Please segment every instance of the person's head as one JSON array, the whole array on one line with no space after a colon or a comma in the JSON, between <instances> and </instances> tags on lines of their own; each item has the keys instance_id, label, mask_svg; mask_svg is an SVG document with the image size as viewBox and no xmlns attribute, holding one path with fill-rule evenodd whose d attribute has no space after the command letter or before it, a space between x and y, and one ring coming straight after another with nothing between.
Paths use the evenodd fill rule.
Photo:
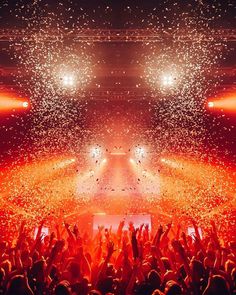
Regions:
<instances>
[{"instance_id":1,"label":"person's head","mask_svg":"<svg viewBox=\"0 0 236 295\"><path fill-rule=\"evenodd\" d=\"M149 272L150 272L152 268L150 263L148 261L144 261L142 264L142 271L145 276L146 278Z\"/></svg>"},{"instance_id":2,"label":"person's head","mask_svg":"<svg viewBox=\"0 0 236 295\"><path fill-rule=\"evenodd\" d=\"M208 259L214 262L216 257L216 254L214 250L208 249L210 250L207 250L206 254Z\"/></svg>"},{"instance_id":3,"label":"person's head","mask_svg":"<svg viewBox=\"0 0 236 295\"><path fill-rule=\"evenodd\" d=\"M12 266L10 260L5 260L1 263L0 267L4 269L6 275L8 275L11 271Z\"/></svg>"},{"instance_id":4,"label":"person's head","mask_svg":"<svg viewBox=\"0 0 236 295\"><path fill-rule=\"evenodd\" d=\"M155 247L152 248L152 245L150 241L146 241L148 242L145 242L143 249L144 253L144 255L146 255L150 253L152 254L153 253L154 255L155 252L153 251L157 250L153 248Z\"/></svg>"},{"instance_id":5,"label":"person's head","mask_svg":"<svg viewBox=\"0 0 236 295\"><path fill-rule=\"evenodd\" d=\"M71 293L69 287L69 282L67 281L61 281L56 287L54 293L56 295L70 295Z\"/></svg>"},{"instance_id":6,"label":"person's head","mask_svg":"<svg viewBox=\"0 0 236 295\"><path fill-rule=\"evenodd\" d=\"M97 285L98 290L102 293L100 294L112 293L113 291L113 281L112 277L105 277L107 278L100 279Z\"/></svg>"},{"instance_id":7,"label":"person's head","mask_svg":"<svg viewBox=\"0 0 236 295\"><path fill-rule=\"evenodd\" d=\"M58 277L59 273L59 272L56 265L54 263L51 268L50 275L51 278L53 279Z\"/></svg>"},{"instance_id":8,"label":"person's head","mask_svg":"<svg viewBox=\"0 0 236 295\"><path fill-rule=\"evenodd\" d=\"M89 295L101 295L101 292L97 290L91 290L89 293Z\"/></svg>"},{"instance_id":9,"label":"person's head","mask_svg":"<svg viewBox=\"0 0 236 295\"><path fill-rule=\"evenodd\" d=\"M154 289L156 289L160 288L161 284L161 278L159 274L156 270L151 270L148 274L148 281Z\"/></svg>"},{"instance_id":10,"label":"person's head","mask_svg":"<svg viewBox=\"0 0 236 295\"><path fill-rule=\"evenodd\" d=\"M164 274L163 281L165 283L169 281L175 281L176 280L176 276L174 272L171 270L168 271Z\"/></svg>"},{"instance_id":11,"label":"person's head","mask_svg":"<svg viewBox=\"0 0 236 295\"><path fill-rule=\"evenodd\" d=\"M4 281L5 277L5 272L3 268L0 268L0 286L3 281Z\"/></svg>"},{"instance_id":12,"label":"person's head","mask_svg":"<svg viewBox=\"0 0 236 295\"><path fill-rule=\"evenodd\" d=\"M80 278L80 267L79 263L73 261L69 264L68 269L69 273L70 273L73 280L76 280Z\"/></svg>"},{"instance_id":13,"label":"person's head","mask_svg":"<svg viewBox=\"0 0 236 295\"><path fill-rule=\"evenodd\" d=\"M165 294L168 295L180 295L184 294L182 292L182 290L179 284L176 282L172 280L170 282L169 280L166 284L165 289Z\"/></svg>"},{"instance_id":14,"label":"person's head","mask_svg":"<svg viewBox=\"0 0 236 295\"><path fill-rule=\"evenodd\" d=\"M74 284L71 288L72 292L79 295L87 295L89 291L89 283L87 279L82 279L81 282Z\"/></svg>"},{"instance_id":15,"label":"person's head","mask_svg":"<svg viewBox=\"0 0 236 295\"><path fill-rule=\"evenodd\" d=\"M190 267L193 279L194 282L198 282L205 276L205 272L203 264L200 261L193 259L190 264Z\"/></svg>"},{"instance_id":16,"label":"person's head","mask_svg":"<svg viewBox=\"0 0 236 295\"><path fill-rule=\"evenodd\" d=\"M32 255L32 259L34 263L35 262L39 260L39 252L35 250Z\"/></svg>"},{"instance_id":17,"label":"person's head","mask_svg":"<svg viewBox=\"0 0 236 295\"><path fill-rule=\"evenodd\" d=\"M235 287L236 285L236 267L232 270L231 274L231 278L234 283Z\"/></svg>"},{"instance_id":18,"label":"person's head","mask_svg":"<svg viewBox=\"0 0 236 295\"><path fill-rule=\"evenodd\" d=\"M166 271L171 270L171 265L168 258L166 257L162 257L161 259L163 263L166 270Z\"/></svg>"},{"instance_id":19,"label":"person's head","mask_svg":"<svg viewBox=\"0 0 236 295\"><path fill-rule=\"evenodd\" d=\"M108 262L106 274L107 276L111 276L114 277L115 275L115 270L113 264L109 263Z\"/></svg>"},{"instance_id":20,"label":"person's head","mask_svg":"<svg viewBox=\"0 0 236 295\"><path fill-rule=\"evenodd\" d=\"M7 287L7 291L6 294L9 295L19 295L24 294L26 293L26 289L25 278L21 275L15 275L17 276L13 276L9 282Z\"/></svg>"},{"instance_id":21,"label":"person's head","mask_svg":"<svg viewBox=\"0 0 236 295\"><path fill-rule=\"evenodd\" d=\"M225 264L225 268L226 272L230 275L232 271L235 267L236 266L234 262L233 261L228 259Z\"/></svg>"},{"instance_id":22,"label":"person's head","mask_svg":"<svg viewBox=\"0 0 236 295\"><path fill-rule=\"evenodd\" d=\"M210 257L205 257L204 262L203 262L205 270L206 269L208 269L211 268L209 269L213 268L215 259L209 258Z\"/></svg>"},{"instance_id":23,"label":"person's head","mask_svg":"<svg viewBox=\"0 0 236 295\"><path fill-rule=\"evenodd\" d=\"M48 235L46 235L43 240L45 245L48 245L50 241L50 236Z\"/></svg>"},{"instance_id":24,"label":"person's head","mask_svg":"<svg viewBox=\"0 0 236 295\"><path fill-rule=\"evenodd\" d=\"M21 257L22 263L25 268L31 267L32 265L32 257L31 259L30 254L28 250L24 250L23 252L22 250Z\"/></svg>"},{"instance_id":25,"label":"person's head","mask_svg":"<svg viewBox=\"0 0 236 295\"><path fill-rule=\"evenodd\" d=\"M209 251L214 252L215 250L214 243L210 241L209 240L207 247L207 253Z\"/></svg>"},{"instance_id":26,"label":"person's head","mask_svg":"<svg viewBox=\"0 0 236 295\"><path fill-rule=\"evenodd\" d=\"M210 290L210 294L215 295L228 295L230 294L228 285L225 279L225 278L220 275L213 275L213 276L210 281L209 290Z\"/></svg>"},{"instance_id":27,"label":"person's head","mask_svg":"<svg viewBox=\"0 0 236 295\"><path fill-rule=\"evenodd\" d=\"M204 258L205 258L204 254L202 250L200 250L199 252L198 250L197 256L197 260L201 261L203 263L204 262Z\"/></svg>"},{"instance_id":28,"label":"person's head","mask_svg":"<svg viewBox=\"0 0 236 295\"><path fill-rule=\"evenodd\" d=\"M31 269L31 273L33 277L34 278L35 278L37 282L42 282L44 279L44 275L46 264L45 260L41 259L43 260L39 260L34 263Z\"/></svg>"}]
</instances>

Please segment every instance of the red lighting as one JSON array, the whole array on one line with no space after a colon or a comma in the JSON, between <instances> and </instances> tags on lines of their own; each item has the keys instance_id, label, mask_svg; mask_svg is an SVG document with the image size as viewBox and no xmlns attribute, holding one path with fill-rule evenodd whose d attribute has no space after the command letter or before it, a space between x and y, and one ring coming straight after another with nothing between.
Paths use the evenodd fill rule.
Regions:
<instances>
[{"instance_id":1,"label":"red lighting","mask_svg":"<svg viewBox=\"0 0 236 295\"><path fill-rule=\"evenodd\" d=\"M0 110L1 112L8 111L25 109L29 108L29 103L27 100L20 98L17 97L10 93L0 93Z\"/></svg>"},{"instance_id":2,"label":"red lighting","mask_svg":"<svg viewBox=\"0 0 236 295\"><path fill-rule=\"evenodd\" d=\"M227 94L229 95L225 95L221 98L209 101L208 104L208 108L211 109L224 111L229 112L236 112L236 94Z\"/></svg>"}]
</instances>

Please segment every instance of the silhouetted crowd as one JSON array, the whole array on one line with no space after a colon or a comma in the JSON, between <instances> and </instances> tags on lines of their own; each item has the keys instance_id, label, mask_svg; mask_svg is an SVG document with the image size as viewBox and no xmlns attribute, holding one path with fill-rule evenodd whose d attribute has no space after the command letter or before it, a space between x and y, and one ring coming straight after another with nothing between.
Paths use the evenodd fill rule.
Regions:
<instances>
[{"instance_id":1,"label":"silhouetted crowd","mask_svg":"<svg viewBox=\"0 0 236 295\"><path fill-rule=\"evenodd\" d=\"M136 229L131 222L126 230L122 220L116 232L102 226L99 227L96 236L92 237L86 233L80 234L78 227L67 224L55 227L55 231L48 236L43 236L42 231L44 220L38 228L37 236L33 239L23 222L20 227L15 239L11 242L0 240L0 294L15 295L47 294L64 295L71 294L86 295L121 294L128 295L133 294L158 295L162 294L173 295L187 294L220 295L236 294L236 242L224 242L218 238L216 224L212 223L207 235L201 236L195 222L193 220L194 235L190 236L181 230L180 226L173 230L171 223L164 227L160 226L156 232L152 235L147 225L142 225Z\"/></svg>"}]
</instances>

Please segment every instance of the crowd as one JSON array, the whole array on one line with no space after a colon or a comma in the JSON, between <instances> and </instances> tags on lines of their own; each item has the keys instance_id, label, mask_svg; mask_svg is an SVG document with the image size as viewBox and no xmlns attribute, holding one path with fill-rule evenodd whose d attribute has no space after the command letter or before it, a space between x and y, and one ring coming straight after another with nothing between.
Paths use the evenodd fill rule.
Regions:
<instances>
[{"instance_id":1,"label":"crowd","mask_svg":"<svg viewBox=\"0 0 236 295\"><path fill-rule=\"evenodd\" d=\"M159 226L158 230L152 235L147 225L142 225L135 229L133 224L129 223L129 229L124 229L124 221L120 222L117 232L113 232L103 226L99 227L96 236L92 238L86 233L80 234L78 227L67 224L55 227L55 231L48 236L42 236L42 229L45 221L41 221L36 238L32 238L23 222L20 227L15 240L11 242L0 240L0 294L15 295L49 294L62 295L87 295L121 294L128 295L134 294L157 295L165 294L170 295L190 294L217 295L236 294L236 243L228 241L224 243L218 238L216 226L213 221L209 233L201 237L196 223L192 220L195 232L194 236L188 236L181 229L179 225L174 232L171 223L165 227Z\"/></svg>"}]
</instances>

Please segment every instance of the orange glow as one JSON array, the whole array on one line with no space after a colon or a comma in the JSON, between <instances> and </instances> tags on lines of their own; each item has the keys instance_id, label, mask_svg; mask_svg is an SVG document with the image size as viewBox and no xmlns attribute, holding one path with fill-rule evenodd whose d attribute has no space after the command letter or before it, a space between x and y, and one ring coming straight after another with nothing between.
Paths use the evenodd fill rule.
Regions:
<instances>
[{"instance_id":1,"label":"orange glow","mask_svg":"<svg viewBox=\"0 0 236 295\"><path fill-rule=\"evenodd\" d=\"M223 167L215 166L210 164L195 160L191 160L186 158L175 156L177 157L173 157L163 158L159 160L167 169L166 173L171 175L173 177L182 179L190 183L195 186L204 187L205 191L211 193L219 195L228 195L234 191L234 181L229 171L225 170Z\"/></svg>"},{"instance_id":2,"label":"orange glow","mask_svg":"<svg viewBox=\"0 0 236 295\"><path fill-rule=\"evenodd\" d=\"M0 111L7 111L25 109L29 108L29 102L25 99L19 98L10 93L0 93Z\"/></svg>"},{"instance_id":3,"label":"orange glow","mask_svg":"<svg viewBox=\"0 0 236 295\"><path fill-rule=\"evenodd\" d=\"M110 155L115 156L123 156L127 154L124 152L111 152Z\"/></svg>"},{"instance_id":4,"label":"orange glow","mask_svg":"<svg viewBox=\"0 0 236 295\"><path fill-rule=\"evenodd\" d=\"M236 112L236 94L229 94L231 95L224 96L220 99L213 100L208 101L208 108L211 109L220 110L230 112Z\"/></svg>"}]
</instances>

